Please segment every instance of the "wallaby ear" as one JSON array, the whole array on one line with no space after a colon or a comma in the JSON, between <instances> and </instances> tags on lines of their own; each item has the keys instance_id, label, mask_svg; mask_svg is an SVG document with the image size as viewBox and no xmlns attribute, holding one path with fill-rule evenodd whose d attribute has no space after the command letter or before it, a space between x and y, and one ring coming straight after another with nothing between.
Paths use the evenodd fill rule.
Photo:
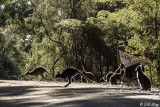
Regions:
<instances>
[{"instance_id":1,"label":"wallaby ear","mask_svg":"<svg viewBox=\"0 0 160 107\"><path fill-rule=\"evenodd\" d=\"M139 66L142 67L141 63Z\"/></svg>"},{"instance_id":2,"label":"wallaby ear","mask_svg":"<svg viewBox=\"0 0 160 107\"><path fill-rule=\"evenodd\" d=\"M143 71L141 70L143 70L143 65L141 63L139 66L139 70Z\"/></svg>"},{"instance_id":3,"label":"wallaby ear","mask_svg":"<svg viewBox=\"0 0 160 107\"><path fill-rule=\"evenodd\" d=\"M28 71L24 74L26 75L30 72Z\"/></svg>"},{"instance_id":4,"label":"wallaby ear","mask_svg":"<svg viewBox=\"0 0 160 107\"><path fill-rule=\"evenodd\" d=\"M137 71L137 67L136 66L135 71Z\"/></svg>"}]
</instances>

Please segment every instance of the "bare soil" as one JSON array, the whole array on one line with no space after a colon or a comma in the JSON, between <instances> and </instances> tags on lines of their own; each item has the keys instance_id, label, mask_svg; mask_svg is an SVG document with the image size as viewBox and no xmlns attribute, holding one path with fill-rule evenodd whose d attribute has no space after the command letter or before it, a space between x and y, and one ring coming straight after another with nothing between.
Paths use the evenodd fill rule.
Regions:
<instances>
[{"instance_id":1,"label":"bare soil","mask_svg":"<svg viewBox=\"0 0 160 107\"><path fill-rule=\"evenodd\" d=\"M33 81L24 81L4 80L0 80L0 107L160 107L160 90L158 89L152 89L152 91L141 91L140 89L133 87L123 86L121 85L113 86L109 84L105 85L101 84L97 84L77 83L73 83L67 87L63 86L67 83L59 82L51 82L43 81L45 82Z\"/></svg>"}]
</instances>

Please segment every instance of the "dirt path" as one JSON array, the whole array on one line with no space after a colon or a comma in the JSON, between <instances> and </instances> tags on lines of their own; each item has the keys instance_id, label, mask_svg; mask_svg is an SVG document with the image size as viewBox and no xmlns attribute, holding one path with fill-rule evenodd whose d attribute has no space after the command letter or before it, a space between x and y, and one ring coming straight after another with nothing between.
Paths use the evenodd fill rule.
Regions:
<instances>
[{"instance_id":1,"label":"dirt path","mask_svg":"<svg viewBox=\"0 0 160 107\"><path fill-rule=\"evenodd\" d=\"M115 86L99 84L91 84L77 83L73 83L68 87L63 87L66 83L47 82L29 81L16 81L4 80L0 80L0 107L160 107L160 90L153 89L153 90L149 92L147 91L141 91L138 89L134 89L133 87L121 86Z\"/></svg>"}]
</instances>

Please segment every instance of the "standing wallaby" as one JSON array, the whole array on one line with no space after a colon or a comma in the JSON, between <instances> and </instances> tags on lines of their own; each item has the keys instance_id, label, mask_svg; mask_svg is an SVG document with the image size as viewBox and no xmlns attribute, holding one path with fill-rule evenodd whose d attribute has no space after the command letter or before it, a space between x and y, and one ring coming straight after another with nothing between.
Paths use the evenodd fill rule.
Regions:
<instances>
[{"instance_id":1,"label":"standing wallaby","mask_svg":"<svg viewBox=\"0 0 160 107\"><path fill-rule=\"evenodd\" d=\"M106 76L106 82L109 82L112 75L117 74L115 73L120 73L122 69L123 70L125 68L124 64L121 63L118 68L113 74L113 72L109 72Z\"/></svg>"},{"instance_id":2,"label":"standing wallaby","mask_svg":"<svg viewBox=\"0 0 160 107\"><path fill-rule=\"evenodd\" d=\"M35 68L34 70L30 72L29 71L25 74L28 75L34 76L38 77L40 75L42 78L40 81L43 79L45 79L44 73L47 73L51 78L52 80L52 77L49 73L46 68L40 66L40 67Z\"/></svg>"},{"instance_id":3,"label":"standing wallaby","mask_svg":"<svg viewBox=\"0 0 160 107\"><path fill-rule=\"evenodd\" d=\"M79 74L84 77L89 81L93 82L95 82L91 80L85 76L82 72L77 69L73 67L70 67L65 69L60 73L59 71L58 73L55 77L55 78L59 78L68 79L68 83L64 86L66 87L71 84L72 80L72 78L78 74Z\"/></svg>"},{"instance_id":4,"label":"standing wallaby","mask_svg":"<svg viewBox=\"0 0 160 107\"><path fill-rule=\"evenodd\" d=\"M143 71L144 69L142 65L138 65L136 69L134 70L137 72L137 76L138 82L140 86L140 89L143 90L151 90L151 82L148 76L143 73Z\"/></svg>"}]
</instances>

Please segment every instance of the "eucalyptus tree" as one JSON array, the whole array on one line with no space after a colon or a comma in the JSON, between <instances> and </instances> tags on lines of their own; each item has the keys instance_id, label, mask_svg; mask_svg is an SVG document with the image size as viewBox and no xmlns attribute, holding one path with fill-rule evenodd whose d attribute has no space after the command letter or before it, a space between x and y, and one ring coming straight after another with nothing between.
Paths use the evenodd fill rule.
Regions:
<instances>
[{"instance_id":1,"label":"eucalyptus tree","mask_svg":"<svg viewBox=\"0 0 160 107\"><path fill-rule=\"evenodd\" d=\"M153 62L152 67L152 72L150 74L152 73L153 81L155 84L157 80L158 79L156 79L159 74L159 45L159 31L160 27L159 25L160 17L158 13L159 9L160 9L159 7L160 5L158 0L147 0L149 1L141 0L133 0L135 1L129 0L125 0L127 3L128 4L127 9L129 9L135 12L138 15L135 15L136 20L133 22L137 22L138 23L133 26L132 32L133 36L128 40L127 52L128 51L134 54L138 54L142 57L146 57L150 59ZM157 71L157 75L156 74ZM151 68L150 70L151 71Z\"/></svg>"}]
</instances>

